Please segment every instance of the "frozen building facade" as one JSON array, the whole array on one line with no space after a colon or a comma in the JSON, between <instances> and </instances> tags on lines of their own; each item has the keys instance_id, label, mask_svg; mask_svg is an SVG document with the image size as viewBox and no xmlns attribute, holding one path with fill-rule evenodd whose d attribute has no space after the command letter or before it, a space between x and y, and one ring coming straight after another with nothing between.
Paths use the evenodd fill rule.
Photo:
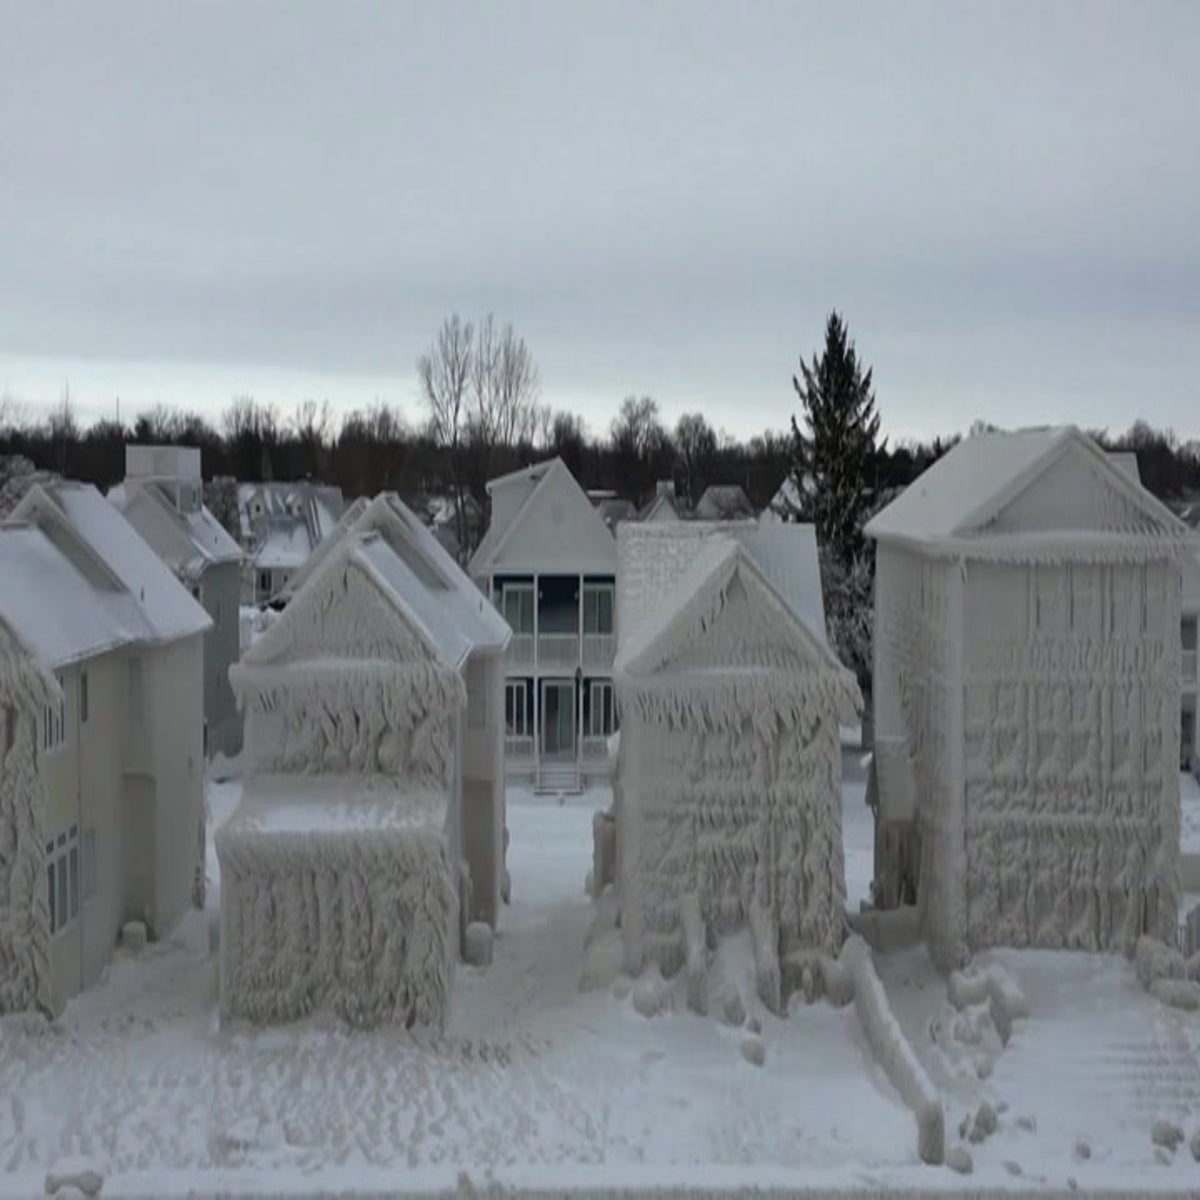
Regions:
<instances>
[{"instance_id":1,"label":"frozen building facade","mask_svg":"<svg viewBox=\"0 0 1200 1200\"><path fill-rule=\"evenodd\" d=\"M210 615L212 624L204 643L204 707L207 753L236 754L241 745L241 726L229 680L229 669L239 655L239 607L243 556L239 546L204 505L200 449L192 447L127 445L125 482L110 490L108 497Z\"/></svg>"},{"instance_id":2,"label":"frozen building facade","mask_svg":"<svg viewBox=\"0 0 1200 1200\"><path fill-rule=\"evenodd\" d=\"M954 448L866 526L877 547L874 689L876 744L870 791L877 807L875 901L881 908L914 901L934 958L954 966L975 949L996 945L1106 949L1128 947L1143 931L1171 941L1176 925L1179 839L1180 565L1188 531L1161 505L1078 429L1064 428L975 435Z\"/></svg>"},{"instance_id":3,"label":"frozen building facade","mask_svg":"<svg viewBox=\"0 0 1200 1200\"><path fill-rule=\"evenodd\" d=\"M114 507L89 485L58 483L32 486L0 533L0 938L0 1011L38 1008L55 1012L75 993L99 979L126 921L143 921L152 937L164 937L203 890L203 640L210 623L204 611Z\"/></svg>"},{"instance_id":4,"label":"frozen building facade","mask_svg":"<svg viewBox=\"0 0 1200 1200\"><path fill-rule=\"evenodd\" d=\"M699 956L707 940L749 926L754 934L760 981L788 971L789 959L813 952L838 953L845 931L840 785L840 722L853 720L861 700L855 682L830 651L825 634L816 544L811 526L686 523L622 526L618 532L620 644L614 671L622 720L614 784L615 870L627 969L636 972L654 962L668 975ZM780 1001L777 981L768 1002Z\"/></svg>"},{"instance_id":5,"label":"frozen building facade","mask_svg":"<svg viewBox=\"0 0 1200 1200\"><path fill-rule=\"evenodd\" d=\"M242 603L264 605L274 601L309 556L334 529L343 513L344 501L340 488L303 481L242 483L237 486L241 542L246 556L243 576Z\"/></svg>"},{"instance_id":6,"label":"frozen building facade","mask_svg":"<svg viewBox=\"0 0 1200 1200\"><path fill-rule=\"evenodd\" d=\"M470 564L470 577L490 596L514 633L507 655L505 689L506 765L510 778L531 780L537 790L578 790L583 780L608 775L607 739L616 729L612 668L616 639L615 606L616 543L605 521L561 460L556 458L493 480L487 485L492 504L491 523Z\"/></svg>"},{"instance_id":7,"label":"frozen building facade","mask_svg":"<svg viewBox=\"0 0 1200 1200\"><path fill-rule=\"evenodd\" d=\"M274 623L252 646L232 675L245 714L247 774L241 804L216 837L221 866L221 1006L223 1014L265 1022L291 1019L328 1007L353 1024L441 1025L466 918L496 923L503 872L502 746L500 731L502 664L509 629L432 536L395 497L379 497L363 515L361 527L343 530Z\"/></svg>"}]
</instances>

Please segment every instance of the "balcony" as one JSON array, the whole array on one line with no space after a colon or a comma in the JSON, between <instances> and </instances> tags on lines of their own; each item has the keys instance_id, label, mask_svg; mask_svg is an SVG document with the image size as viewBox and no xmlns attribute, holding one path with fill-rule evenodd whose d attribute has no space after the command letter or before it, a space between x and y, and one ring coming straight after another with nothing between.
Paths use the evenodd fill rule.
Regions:
<instances>
[{"instance_id":1,"label":"balcony","mask_svg":"<svg viewBox=\"0 0 1200 1200\"><path fill-rule=\"evenodd\" d=\"M532 763L534 758L534 742L532 736L519 736L507 735L505 739L505 752L507 761L519 763Z\"/></svg>"},{"instance_id":2,"label":"balcony","mask_svg":"<svg viewBox=\"0 0 1200 1200\"><path fill-rule=\"evenodd\" d=\"M510 667L533 667L535 659L534 648L534 639L532 634L522 634L514 633L509 643L506 656L506 664Z\"/></svg>"},{"instance_id":3,"label":"balcony","mask_svg":"<svg viewBox=\"0 0 1200 1200\"><path fill-rule=\"evenodd\" d=\"M1197 651L1193 649L1185 649L1182 653L1182 680L1185 685L1195 685L1197 680Z\"/></svg>"},{"instance_id":4,"label":"balcony","mask_svg":"<svg viewBox=\"0 0 1200 1200\"><path fill-rule=\"evenodd\" d=\"M542 633L536 639L536 656L534 636L530 634L513 634L505 657L508 670L538 667L545 669L573 671L578 667L591 671L607 671L611 669L615 654L615 634L586 634L581 637L574 633Z\"/></svg>"},{"instance_id":5,"label":"balcony","mask_svg":"<svg viewBox=\"0 0 1200 1200\"><path fill-rule=\"evenodd\" d=\"M615 633L590 633L583 636L583 655L582 664L584 668L607 670L611 669L615 654Z\"/></svg>"},{"instance_id":6,"label":"balcony","mask_svg":"<svg viewBox=\"0 0 1200 1200\"><path fill-rule=\"evenodd\" d=\"M582 759L584 763L592 764L606 761L608 756L608 738L603 736L583 736L582 741Z\"/></svg>"}]
</instances>

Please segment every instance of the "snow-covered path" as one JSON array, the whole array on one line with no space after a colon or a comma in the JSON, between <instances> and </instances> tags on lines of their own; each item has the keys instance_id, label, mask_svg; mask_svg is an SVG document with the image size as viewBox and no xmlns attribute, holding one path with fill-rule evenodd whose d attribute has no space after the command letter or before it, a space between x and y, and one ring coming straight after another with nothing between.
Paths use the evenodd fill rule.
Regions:
<instances>
[{"instance_id":1,"label":"snow-covered path","mask_svg":"<svg viewBox=\"0 0 1200 1200\"><path fill-rule=\"evenodd\" d=\"M384 1177L397 1189L453 1180L457 1170L538 1170L566 1183L587 1171L658 1170L677 1182L704 1179L710 1169L804 1171L844 1186L890 1178L895 1169L917 1169L912 1120L870 1061L851 1010L802 1009L785 1022L763 1017L767 1064L759 1069L742 1061L737 1033L717 1021L678 1013L648 1022L608 992L580 993L579 975L590 910L583 883L590 863L591 815L603 794L556 803L515 792L510 799L512 906L505 914L494 963L486 972L461 967L456 979L451 1024L444 1039L416 1039L402 1032L350 1033L322 1019L280 1029L217 1028L216 963L208 948L208 925L218 888L210 887L210 913L190 915L173 938L134 959L119 956L100 985L75 1001L49 1032L11 1019L0 1024L0 1193L39 1193L46 1171L65 1159L84 1156L109 1177L106 1196L126 1187L159 1195L197 1185L304 1190ZM217 785L209 795L214 819L222 820L236 801L235 785Z\"/></svg>"}]
</instances>

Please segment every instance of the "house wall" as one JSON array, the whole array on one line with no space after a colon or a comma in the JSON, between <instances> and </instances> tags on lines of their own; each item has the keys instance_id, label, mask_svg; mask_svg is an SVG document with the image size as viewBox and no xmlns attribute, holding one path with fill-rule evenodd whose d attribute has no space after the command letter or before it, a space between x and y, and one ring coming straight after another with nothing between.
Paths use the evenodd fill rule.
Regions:
<instances>
[{"instance_id":1,"label":"house wall","mask_svg":"<svg viewBox=\"0 0 1200 1200\"><path fill-rule=\"evenodd\" d=\"M1142 931L1171 941L1176 923L1179 831L1178 763L1180 691L1180 569L1166 561L1016 565L971 564L968 569L965 698L965 810L967 941L972 948L999 945L1112 949L1129 947Z\"/></svg>"},{"instance_id":2,"label":"house wall","mask_svg":"<svg viewBox=\"0 0 1200 1200\"><path fill-rule=\"evenodd\" d=\"M201 602L214 621L204 640L204 713L208 728L208 753L237 754L242 744L242 725L229 680L229 668L240 656L240 613L241 565L237 562L212 564L204 573L201 584Z\"/></svg>"},{"instance_id":3,"label":"house wall","mask_svg":"<svg viewBox=\"0 0 1200 1200\"><path fill-rule=\"evenodd\" d=\"M43 831L47 845L76 826L78 834L80 900L78 919L50 939L55 1003L59 1009L72 996L97 980L111 956L124 915L122 725L124 706L125 658L119 653L99 656L58 672L64 688L67 735L63 744L43 757L44 800ZM85 846L93 835L95 840L94 890L88 891ZM87 672L88 720L83 723L80 708L81 676Z\"/></svg>"},{"instance_id":4,"label":"house wall","mask_svg":"<svg viewBox=\"0 0 1200 1200\"><path fill-rule=\"evenodd\" d=\"M920 846L917 891L921 927L936 961L956 965L966 946L962 917L961 756L961 676L958 656L962 642L956 632L962 630L962 584L957 564L935 560L888 542L877 547L876 604L873 692L877 738L904 737L913 762L917 796L915 827ZM877 837L875 871L877 878L890 881L899 870L897 843Z\"/></svg>"},{"instance_id":5,"label":"house wall","mask_svg":"<svg viewBox=\"0 0 1200 1200\"><path fill-rule=\"evenodd\" d=\"M503 701L504 666L501 654L475 655L469 660L465 673L467 700L462 753L461 848L471 873L472 888L469 920L483 921L495 927L499 920L504 859L505 798L504 793L504 712Z\"/></svg>"},{"instance_id":6,"label":"house wall","mask_svg":"<svg viewBox=\"0 0 1200 1200\"><path fill-rule=\"evenodd\" d=\"M204 756L203 751L203 635L197 636L147 650L142 656L151 774L154 784L154 890L149 918L152 935L164 938L191 905L197 886L197 871L203 871Z\"/></svg>"}]
</instances>

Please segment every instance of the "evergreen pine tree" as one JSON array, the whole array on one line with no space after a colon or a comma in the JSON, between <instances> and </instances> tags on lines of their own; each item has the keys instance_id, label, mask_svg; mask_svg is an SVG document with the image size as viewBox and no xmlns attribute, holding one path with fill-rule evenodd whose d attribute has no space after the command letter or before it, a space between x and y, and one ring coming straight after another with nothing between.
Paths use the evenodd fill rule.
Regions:
<instances>
[{"instance_id":1,"label":"evergreen pine tree","mask_svg":"<svg viewBox=\"0 0 1200 1200\"><path fill-rule=\"evenodd\" d=\"M819 544L849 572L863 549L862 528L871 508L871 494L880 420L875 408L871 368L864 371L841 315L835 310L828 317L824 350L808 364L800 360L801 378L793 377L793 384L802 406L803 429L794 415L792 421L792 473L799 498L799 519L814 522Z\"/></svg>"}]
</instances>

